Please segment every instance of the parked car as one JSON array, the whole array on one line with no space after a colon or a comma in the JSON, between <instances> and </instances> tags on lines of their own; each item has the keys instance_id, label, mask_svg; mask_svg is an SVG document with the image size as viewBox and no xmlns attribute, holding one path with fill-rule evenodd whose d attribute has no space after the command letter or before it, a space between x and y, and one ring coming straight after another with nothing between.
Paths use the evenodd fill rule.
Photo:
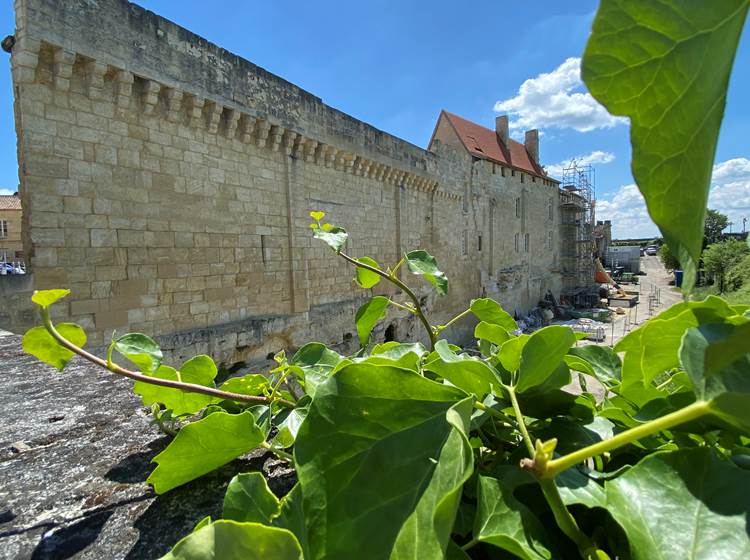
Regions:
<instances>
[{"instance_id":1,"label":"parked car","mask_svg":"<svg viewBox=\"0 0 750 560\"><path fill-rule=\"evenodd\" d=\"M646 255L653 256L657 255L658 253L659 247L654 245L652 245L647 247L645 251Z\"/></svg>"}]
</instances>

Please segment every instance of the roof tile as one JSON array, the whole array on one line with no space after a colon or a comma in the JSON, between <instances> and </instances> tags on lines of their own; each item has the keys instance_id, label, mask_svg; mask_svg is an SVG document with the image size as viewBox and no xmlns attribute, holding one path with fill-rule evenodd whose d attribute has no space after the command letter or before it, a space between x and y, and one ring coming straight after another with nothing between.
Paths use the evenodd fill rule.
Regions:
<instances>
[{"instance_id":1,"label":"roof tile","mask_svg":"<svg viewBox=\"0 0 750 560\"><path fill-rule=\"evenodd\" d=\"M13 195L0 195L0 210L20 210L22 209L20 197Z\"/></svg>"}]
</instances>

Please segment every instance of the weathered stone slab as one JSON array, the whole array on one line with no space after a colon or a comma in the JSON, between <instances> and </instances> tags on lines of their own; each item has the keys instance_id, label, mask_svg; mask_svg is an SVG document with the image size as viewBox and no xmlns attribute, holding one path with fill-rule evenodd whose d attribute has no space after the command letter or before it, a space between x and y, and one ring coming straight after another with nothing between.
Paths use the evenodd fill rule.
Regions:
<instances>
[{"instance_id":1,"label":"weathered stone slab","mask_svg":"<svg viewBox=\"0 0 750 560\"><path fill-rule=\"evenodd\" d=\"M21 337L0 332L0 373L3 389L3 404L0 415L0 558L17 559L107 558L150 559L159 557L206 515L219 516L226 485L234 474L263 468L268 473L270 486L282 496L293 482L290 469L269 455L250 454L199 480L158 497L144 482L152 468L150 461L169 441L150 421L138 398L130 390L131 382L108 373L82 360L75 359L62 374L39 362L21 350Z\"/></svg>"}]
</instances>

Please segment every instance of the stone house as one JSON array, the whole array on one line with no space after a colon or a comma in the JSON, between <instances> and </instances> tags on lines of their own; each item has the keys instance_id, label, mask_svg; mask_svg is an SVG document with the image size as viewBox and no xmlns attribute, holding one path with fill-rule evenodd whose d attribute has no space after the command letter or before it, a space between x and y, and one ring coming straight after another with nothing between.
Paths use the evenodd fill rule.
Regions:
<instances>
[{"instance_id":1,"label":"stone house","mask_svg":"<svg viewBox=\"0 0 750 560\"><path fill-rule=\"evenodd\" d=\"M343 348L357 341L353 314L374 292L403 297L382 284L366 292L352 284L353 269L310 235L308 211L319 210L351 233L346 252L393 266L408 249L423 248L433 253L450 280L450 296L439 298L421 279L400 271L418 290L435 325L465 310L472 298L489 295L518 315L528 312L548 291L557 297L562 286L560 188L540 165L538 133L529 130L522 145L509 137L507 117L497 118L494 131L443 111L427 150L419 148L328 106L321 99L157 15L124 0L75 1L15 0L16 27L11 55L25 248L30 272L0 318L0 327L20 332L34 321L28 297L33 289L69 287L72 295L56 308L57 318L73 319L87 329L90 347L101 347L116 332L138 331L156 337L166 354L177 360L205 352L226 363L255 359L314 340ZM376 337L420 338L421 334L413 316L394 309L375 333ZM469 340L474 326L467 320L454 324L451 338Z\"/></svg>"},{"instance_id":2,"label":"stone house","mask_svg":"<svg viewBox=\"0 0 750 560\"><path fill-rule=\"evenodd\" d=\"M22 211L21 200L17 193L12 195L0 195L0 262L18 262L24 260L23 245L21 232L22 218Z\"/></svg>"}]
</instances>

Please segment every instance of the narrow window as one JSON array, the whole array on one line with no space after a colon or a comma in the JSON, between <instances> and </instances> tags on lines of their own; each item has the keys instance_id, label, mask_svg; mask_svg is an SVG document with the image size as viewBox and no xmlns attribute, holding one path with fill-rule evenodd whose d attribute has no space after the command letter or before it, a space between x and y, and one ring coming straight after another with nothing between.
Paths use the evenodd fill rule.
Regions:
<instances>
[{"instance_id":1,"label":"narrow window","mask_svg":"<svg viewBox=\"0 0 750 560\"><path fill-rule=\"evenodd\" d=\"M532 175L532 182L536 182L536 177Z\"/></svg>"},{"instance_id":2,"label":"narrow window","mask_svg":"<svg viewBox=\"0 0 750 560\"><path fill-rule=\"evenodd\" d=\"M511 170L511 176L514 177L515 177L515 170Z\"/></svg>"},{"instance_id":3,"label":"narrow window","mask_svg":"<svg viewBox=\"0 0 750 560\"><path fill-rule=\"evenodd\" d=\"M524 250L525 252L529 252L529 235L527 232L524 236Z\"/></svg>"},{"instance_id":4,"label":"narrow window","mask_svg":"<svg viewBox=\"0 0 750 560\"><path fill-rule=\"evenodd\" d=\"M501 167L501 174L504 178L506 175L506 171L505 167Z\"/></svg>"},{"instance_id":5,"label":"narrow window","mask_svg":"<svg viewBox=\"0 0 750 560\"><path fill-rule=\"evenodd\" d=\"M478 235L478 242L477 246L478 248L478 252L481 252L482 250L482 234Z\"/></svg>"},{"instance_id":6,"label":"narrow window","mask_svg":"<svg viewBox=\"0 0 750 560\"><path fill-rule=\"evenodd\" d=\"M519 233L516 233L514 237L515 252L519 253Z\"/></svg>"},{"instance_id":7,"label":"narrow window","mask_svg":"<svg viewBox=\"0 0 750 560\"><path fill-rule=\"evenodd\" d=\"M553 234L552 231L549 231L548 234L548 249L552 249L553 238Z\"/></svg>"},{"instance_id":8,"label":"narrow window","mask_svg":"<svg viewBox=\"0 0 750 560\"><path fill-rule=\"evenodd\" d=\"M462 241L462 255L467 255L468 253L468 234L467 230L463 230Z\"/></svg>"},{"instance_id":9,"label":"narrow window","mask_svg":"<svg viewBox=\"0 0 750 560\"><path fill-rule=\"evenodd\" d=\"M4 239L8 237L8 230L7 221L5 220L0 220L0 238Z\"/></svg>"},{"instance_id":10,"label":"narrow window","mask_svg":"<svg viewBox=\"0 0 750 560\"><path fill-rule=\"evenodd\" d=\"M524 173L521 173L520 176L521 179L521 183L524 183Z\"/></svg>"},{"instance_id":11,"label":"narrow window","mask_svg":"<svg viewBox=\"0 0 750 560\"><path fill-rule=\"evenodd\" d=\"M549 220L553 220L553 199L550 197L548 200L548 216Z\"/></svg>"},{"instance_id":12,"label":"narrow window","mask_svg":"<svg viewBox=\"0 0 750 560\"><path fill-rule=\"evenodd\" d=\"M515 212L516 218L520 218L521 216L521 199L522 198L518 197L515 200Z\"/></svg>"}]
</instances>

